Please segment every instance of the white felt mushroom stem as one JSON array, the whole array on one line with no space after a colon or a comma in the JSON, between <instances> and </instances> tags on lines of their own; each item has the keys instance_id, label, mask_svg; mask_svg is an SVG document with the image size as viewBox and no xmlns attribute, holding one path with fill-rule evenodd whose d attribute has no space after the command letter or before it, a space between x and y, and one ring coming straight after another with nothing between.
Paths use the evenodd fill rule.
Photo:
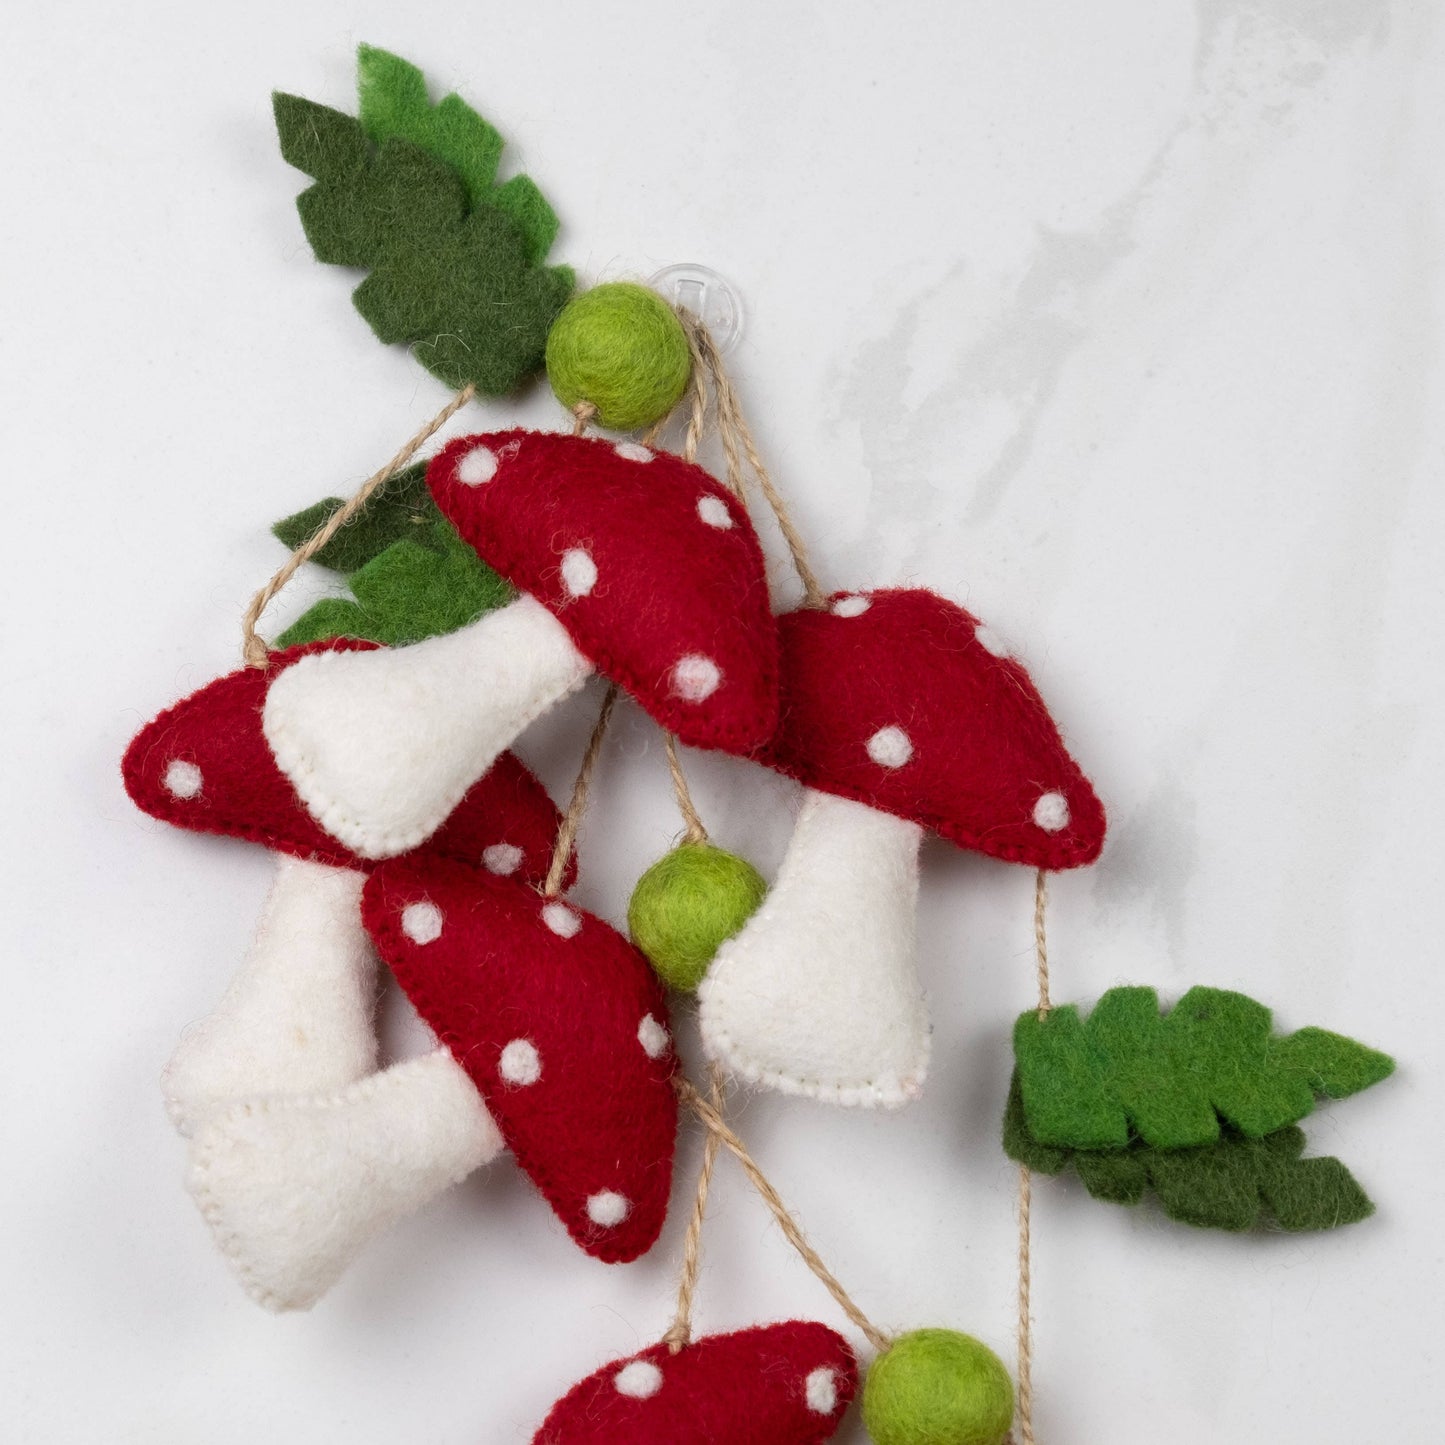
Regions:
<instances>
[{"instance_id":1,"label":"white felt mushroom stem","mask_svg":"<svg viewBox=\"0 0 1445 1445\"><path fill-rule=\"evenodd\" d=\"M188 1185L217 1242L249 1294L263 1306L278 1311L305 1309L317 1301L375 1235L498 1155L503 1139L474 1086L446 1049L402 1063L332 1094L257 1099L206 1121L193 1140Z\"/></svg>"},{"instance_id":2,"label":"white felt mushroom stem","mask_svg":"<svg viewBox=\"0 0 1445 1445\"><path fill-rule=\"evenodd\" d=\"M893 1107L918 1097L926 1074L930 1043L929 1020L915 962L919 826L848 800L810 791L805 798L789 848L772 889L744 928L721 947L699 989L701 1032L708 1055L752 1083L849 1106Z\"/></svg>"},{"instance_id":3,"label":"white felt mushroom stem","mask_svg":"<svg viewBox=\"0 0 1445 1445\"><path fill-rule=\"evenodd\" d=\"M593 669L555 617L532 597L525 595L457 631L403 647L361 651L326 651L305 656L281 673L268 690L263 712L264 733L277 762L316 821L358 855L375 860L408 851L430 837L503 750L538 716L582 684Z\"/></svg>"},{"instance_id":4,"label":"white felt mushroom stem","mask_svg":"<svg viewBox=\"0 0 1445 1445\"><path fill-rule=\"evenodd\" d=\"M214 1012L188 1029L162 1075L162 1088L169 1113L180 1132L188 1136L209 1115L240 1100L260 1095L331 1091L375 1070L377 1047L375 1030L376 956L361 921L360 900L365 878L361 873L283 856L248 956Z\"/></svg>"}]
</instances>

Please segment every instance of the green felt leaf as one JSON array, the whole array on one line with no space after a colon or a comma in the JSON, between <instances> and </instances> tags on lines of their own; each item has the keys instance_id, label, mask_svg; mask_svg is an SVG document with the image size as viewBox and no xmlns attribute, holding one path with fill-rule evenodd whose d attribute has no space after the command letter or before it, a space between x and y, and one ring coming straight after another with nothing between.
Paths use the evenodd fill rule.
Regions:
<instances>
[{"instance_id":1,"label":"green felt leaf","mask_svg":"<svg viewBox=\"0 0 1445 1445\"><path fill-rule=\"evenodd\" d=\"M1039 1142L1030 1132L1017 1074L1011 1087L1003 1128L1003 1145L1008 1156L1042 1174L1057 1174L1072 1166L1092 1197L1108 1202L1135 1206L1152 1189L1167 1216L1185 1224L1237 1232L1268 1224L1289 1232L1319 1231L1362 1220L1373 1213L1374 1206L1343 1163L1333 1157L1301 1158L1306 1136L1293 1124L1254 1140L1227 1126L1213 1144L1175 1150L1156 1149L1137 1138L1125 1148L1093 1151L1060 1149Z\"/></svg>"},{"instance_id":2,"label":"green felt leaf","mask_svg":"<svg viewBox=\"0 0 1445 1445\"><path fill-rule=\"evenodd\" d=\"M315 604L276 640L278 648L341 637L364 639L394 645L415 642L465 626L486 612L508 604L516 593L438 516L438 526L422 541L407 535L390 543L349 575L348 583L354 599L326 598Z\"/></svg>"},{"instance_id":3,"label":"green felt leaf","mask_svg":"<svg viewBox=\"0 0 1445 1445\"><path fill-rule=\"evenodd\" d=\"M1123 1148L1136 1134L1153 1147L1175 1150L1218 1140L1221 1116L1248 1138L1259 1139L1308 1115L1317 1095L1342 1098L1386 1077L1394 1067L1389 1057L1347 1038L1318 1029L1306 1029L1283 1038L1271 1035L1271 1011L1240 993L1200 987L1191 989L1170 1012L1161 1016L1157 994L1150 988L1120 987L1105 993L1086 1020L1072 1004L1054 1008L1043 1019L1033 1010L1019 1017L1013 1037L1023 1103L1032 1137L1055 1147L1086 1149Z\"/></svg>"},{"instance_id":4,"label":"green felt leaf","mask_svg":"<svg viewBox=\"0 0 1445 1445\"><path fill-rule=\"evenodd\" d=\"M498 187L493 184L500 144L492 128L455 97L431 107L420 72L395 56L364 49L360 61L363 120L285 93L273 98L283 157L315 180L296 202L308 240L319 261L369 270L352 299L383 341L409 345L423 365L454 388L470 383L488 395L505 395L543 367L547 331L574 287L570 268L541 265L556 231L556 217L532 182L519 176Z\"/></svg>"},{"instance_id":5,"label":"green felt leaf","mask_svg":"<svg viewBox=\"0 0 1445 1445\"><path fill-rule=\"evenodd\" d=\"M341 573L353 573L401 539L408 538L435 551L445 550L448 534L455 535L432 500L425 483L426 463L419 463L396 473L371 494L364 508L309 560ZM341 498L327 498L274 524L272 534L294 551L304 543L345 503Z\"/></svg>"}]
</instances>

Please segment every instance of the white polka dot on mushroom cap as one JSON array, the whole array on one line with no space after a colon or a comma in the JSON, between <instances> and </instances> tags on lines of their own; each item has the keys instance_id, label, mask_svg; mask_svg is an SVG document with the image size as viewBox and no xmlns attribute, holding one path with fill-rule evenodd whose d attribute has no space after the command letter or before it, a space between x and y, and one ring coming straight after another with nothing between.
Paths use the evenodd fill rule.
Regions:
<instances>
[{"instance_id":1,"label":"white polka dot on mushroom cap","mask_svg":"<svg viewBox=\"0 0 1445 1445\"><path fill-rule=\"evenodd\" d=\"M663 1382L662 1373L656 1364L645 1360L635 1360L620 1369L614 1377L614 1388L622 1395L637 1399L649 1399L657 1393Z\"/></svg>"},{"instance_id":2,"label":"white polka dot on mushroom cap","mask_svg":"<svg viewBox=\"0 0 1445 1445\"><path fill-rule=\"evenodd\" d=\"M857 617L868 611L871 606L871 598L858 594L851 594L836 599L832 604L830 610L834 615L845 618Z\"/></svg>"},{"instance_id":3,"label":"white polka dot on mushroom cap","mask_svg":"<svg viewBox=\"0 0 1445 1445\"><path fill-rule=\"evenodd\" d=\"M507 843L492 844L483 850L482 861L488 871L499 876L509 876L515 873L522 863L524 856L523 849L516 845Z\"/></svg>"},{"instance_id":4,"label":"white polka dot on mushroom cap","mask_svg":"<svg viewBox=\"0 0 1445 1445\"><path fill-rule=\"evenodd\" d=\"M530 1040L519 1038L511 1041L502 1049L499 1061L499 1071L503 1079L510 1084L518 1086L530 1086L541 1078L542 1068L539 1052Z\"/></svg>"},{"instance_id":5,"label":"white polka dot on mushroom cap","mask_svg":"<svg viewBox=\"0 0 1445 1445\"><path fill-rule=\"evenodd\" d=\"M576 912L559 902L552 902L545 905L541 912L541 916L548 929L560 938L569 939L575 936L581 928L582 920Z\"/></svg>"},{"instance_id":6,"label":"white polka dot on mushroom cap","mask_svg":"<svg viewBox=\"0 0 1445 1445\"><path fill-rule=\"evenodd\" d=\"M657 1059L667 1052L670 1042L670 1038L666 1028L650 1013L643 1017L639 1025L637 1037L644 1051L650 1058Z\"/></svg>"},{"instance_id":7,"label":"white polka dot on mushroom cap","mask_svg":"<svg viewBox=\"0 0 1445 1445\"><path fill-rule=\"evenodd\" d=\"M712 659L702 654L690 654L681 658L672 668L672 679L674 692L684 700L690 702L701 702L713 694L721 682L721 671Z\"/></svg>"},{"instance_id":8,"label":"white polka dot on mushroom cap","mask_svg":"<svg viewBox=\"0 0 1445 1445\"><path fill-rule=\"evenodd\" d=\"M835 1372L826 1366L813 1370L805 1379L805 1398L809 1410L815 1413L825 1415L831 1414L836 1410L838 1402L837 1379Z\"/></svg>"},{"instance_id":9,"label":"white polka dot on mushroom cap","mask_svg":"<svg viewBox=\"0 0 1445 1445\"><path fill-rule=\"evenodd\" d=\"M1043 830L1049 832L1059 832L1069 824L1070 813L1067 801L1063 794L1056 792L1050 792L1042 795L1035 804L1033 810L1033 820Z\"/></svg>"},{"instance_id":10,"label":"white polka dot on mushroom cap","mask_svg":"<svg viewBox=\"0 0 1445 1445\"><path fill-rule=\"evenodd\" d=\"M626 460L639 463L647 463L653 459L653 452L643 444L632 442L624 442L616 445L614 449L617 456Z\"/></svg>"},{"instance_id":11,"label":"white polka dot on mushroom cap","mask_svg":"<svg viewBox=\"0 0 1445 1445\"><path fill-rule=\"evenodd\" d=\"M986 624L981 624L976 627L975 634L976 639L983 648L992 655L1001 659L1009 659L1012 653L1008 643L996 630Z\"/></svg>"},{"instance_id":12,"label":"white polka dot on mushroom cap","mask_svg":"<svg viewBox=\"0 0 1445 1445\"><path fill-rule=\"evenodd\" d=\"M482 445L477 445L468 450L461 459L456 468L456 477L459 482L471 486L482 485L492 480L498 468L498 457L491 449Z\"/></svg>"},{"instance_id":13,"label":"white polka dot on mushroom cap","mask_svg":"<svg viewBox=\"0 0 1445 1445\"><path fill-rule=\"evenodd\" d=\"M403 910L401 917L402 932L416 944L427 944L436 940L441 934L443 925L443 914L439 907L430 901L409 903Z\"/></svg>"},{"instance_id":14,"label":"white polka dot on mushroom cap","mask_svg":"<svg viewBox=\"0 0 1445 1445\"><path fill-rule=\"evenodd\" d=\"M563 585L569 596L573 598L585 597L591 593L598 579L598 570L592 557L584 548L571 548L563 554L560 568Z\"/></svg>"},{"instance_id":15,"label":"white polka dot on mushroom cap","mask_svg":"<svg viewBox=\"0 0 1445 1445\"><path fill-rule=\"evenodd\" d=\"M164 775L163 786L175 797L186 800L196 797L202 789L203 781L201 770L194 762L181 759L175 759L169 763Z\"/></svg>"},{"instance_id":16,"label":"white polka dot on mushroom cap","mask_svg":"<svg viewBox=\"0 0 1445 1445\"><path fill-rule=\"evenodd\" d=\"M589 1218L596 1225L609 1228L619 1225L629 1216L631 1206L626 1197L614 1191L604 1190L590 1196L586 1203L586 1211Z\"/></svg>"},{"instance_id":17,"label":"white polka dot on mushroom cap","mask_svg":"<svg viewBox=\"0 0 1445 1445\"><path fill-rule=\"evenodd\" d=\"M723 500L716 496L708 494L699 498L696 509L700 519L707 525L720 530L731 529L734 524L732 515Z\"/></svg>"},{"instance_id":18,"label":"white polka dot on mushroom cap","mask_svg":"<svg viewBox=\"0 0 1445 1445\"><path fill-rule=\"evenodd\" d=\"M869 756L876 764L891 769L897 769L908 763L913 755L913 746L909 737L900 727L890 725L880 729L870 737L866 745Z\"/></svg>"}]
</instances>

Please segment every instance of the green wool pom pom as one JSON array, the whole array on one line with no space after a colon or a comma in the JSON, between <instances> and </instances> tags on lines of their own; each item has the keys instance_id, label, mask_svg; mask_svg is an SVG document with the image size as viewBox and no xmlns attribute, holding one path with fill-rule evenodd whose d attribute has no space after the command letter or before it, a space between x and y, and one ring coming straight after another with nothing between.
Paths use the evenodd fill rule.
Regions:
<instances>
[{"instance_id":1,"label":"green wool pom pom","mask_svg":"<svg viewBox=\"0 0 1445 1445\"><path fill-rule=\"evenodd\" d=\"M657 861L638 880L628 907L628 926L633 939L666 984L688 992L697 988L720 944L740 930L759 905L768 889L764 879L748 861L705 842L686 842Z\"/></svg>"},{"instance_id":2,"label":"green wool pom pom","mask_svg":"<svg viewBox=\"0 0 1445 1445\"><path fill-rule=\"evenodd\" d=\"M1014 1407L1014 1386L1005 1366L989 1348L971 1336L945 1329L922 1329L902 1336L870 1367L864 1389L862 1409L865 1426L875 1445L1001 1445L1011 1427Z\"/></svg>"},{"instance_id":3,"label":"green wool pom pom","mask_svg":"<svg viewBox=\"0 0 1445 1445\"><path fill-rule=\"evenodd\" d=\"M675 312L655 291L634 283L608 283L579 294L564 307L548 334L545 366L554 393L569 411L582 401L596 406L596 421L605 428L626 431L647 427L666 416L683 396L692 369L688 339Z\"/></svg>"}]
</instances>

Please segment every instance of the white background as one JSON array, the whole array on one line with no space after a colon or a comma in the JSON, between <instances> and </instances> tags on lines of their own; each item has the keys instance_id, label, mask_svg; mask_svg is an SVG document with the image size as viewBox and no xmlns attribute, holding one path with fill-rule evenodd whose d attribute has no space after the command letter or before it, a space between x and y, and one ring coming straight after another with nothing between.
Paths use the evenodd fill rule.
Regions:
<instances>
[{"instance_id":1,"label":"white background","mask_svg":"<svg viewBox=\"0 0 1445 1445\"><path fill-rule=\"evenodd\" d=\"M667 1323L683 1209L645 1262L612 1270L583 1258L506 1160L384 1238L311 1315L269 1318L236 1288L181 1187L182 1149L163 1116L155 1079L183 1025L209 1009L243 951L269 877L262 853L162 829L128 806L116 763L132 731L171 700L237 664L241 608L281 557L269 521L363 478L447 396L404 352L379 346L349 306L349 276L311 262L291 202L305 181L278 158L268 106L273 85L350 109L352 49L361 38L402 52L495 118L565 219L556 252L590 282L696 259L726 272L745 294L749 332L733 363L756 426L829 586L920 582L963 601L1016 643L1112 814L1100 864L1054 885L1055 997L1088 1000L1116 981L1237 986L1273 1005L1282 1026L1332 1026L1397 1054L1398 1076L1307 1121L1314 1150L1340 1153L1380 1204L1376 1219L1328 1236L1230 1238L1093 1202L1073 1180L1036 1188L1037 1426L1041 1445L1421 1442L1438 1439L1441 1299L1441 714L1441 38L1425 0L1123 0L900 4L251 3L34 5L6 16L0 255L5 557L0 950L4 965L1 1438L27 1442L525 1442L556 1395L605 1359L655 1339ZM935 1066L924 1102L897 1116L844 1113L769 1096L736 1103L741 1128L824 1256L879 1323L963 1327L1013 1358L1015 1175L996 1145L1014 1015L1031 1000L1030 874L932 844L925 852L921 950L936 1017ZM584 903L620 919L632 881L677 830L655 732L630 708L605 756L582 842ZM843 1323L731 1166L720 1165L699 1310L707 1329L802 1313ZM787 837L791 787L737 764L693 758L696 795L714 835L773 869ZM592 708L583 701L527 738L522 750L558 790L568 784ZM559 419L541 392L469 411L469 428ZM679 1198L690 1192L697 1139L681 1148ZM311 581L279 606L272 628L317 594Z\"/></svg>"}]
</instances>

